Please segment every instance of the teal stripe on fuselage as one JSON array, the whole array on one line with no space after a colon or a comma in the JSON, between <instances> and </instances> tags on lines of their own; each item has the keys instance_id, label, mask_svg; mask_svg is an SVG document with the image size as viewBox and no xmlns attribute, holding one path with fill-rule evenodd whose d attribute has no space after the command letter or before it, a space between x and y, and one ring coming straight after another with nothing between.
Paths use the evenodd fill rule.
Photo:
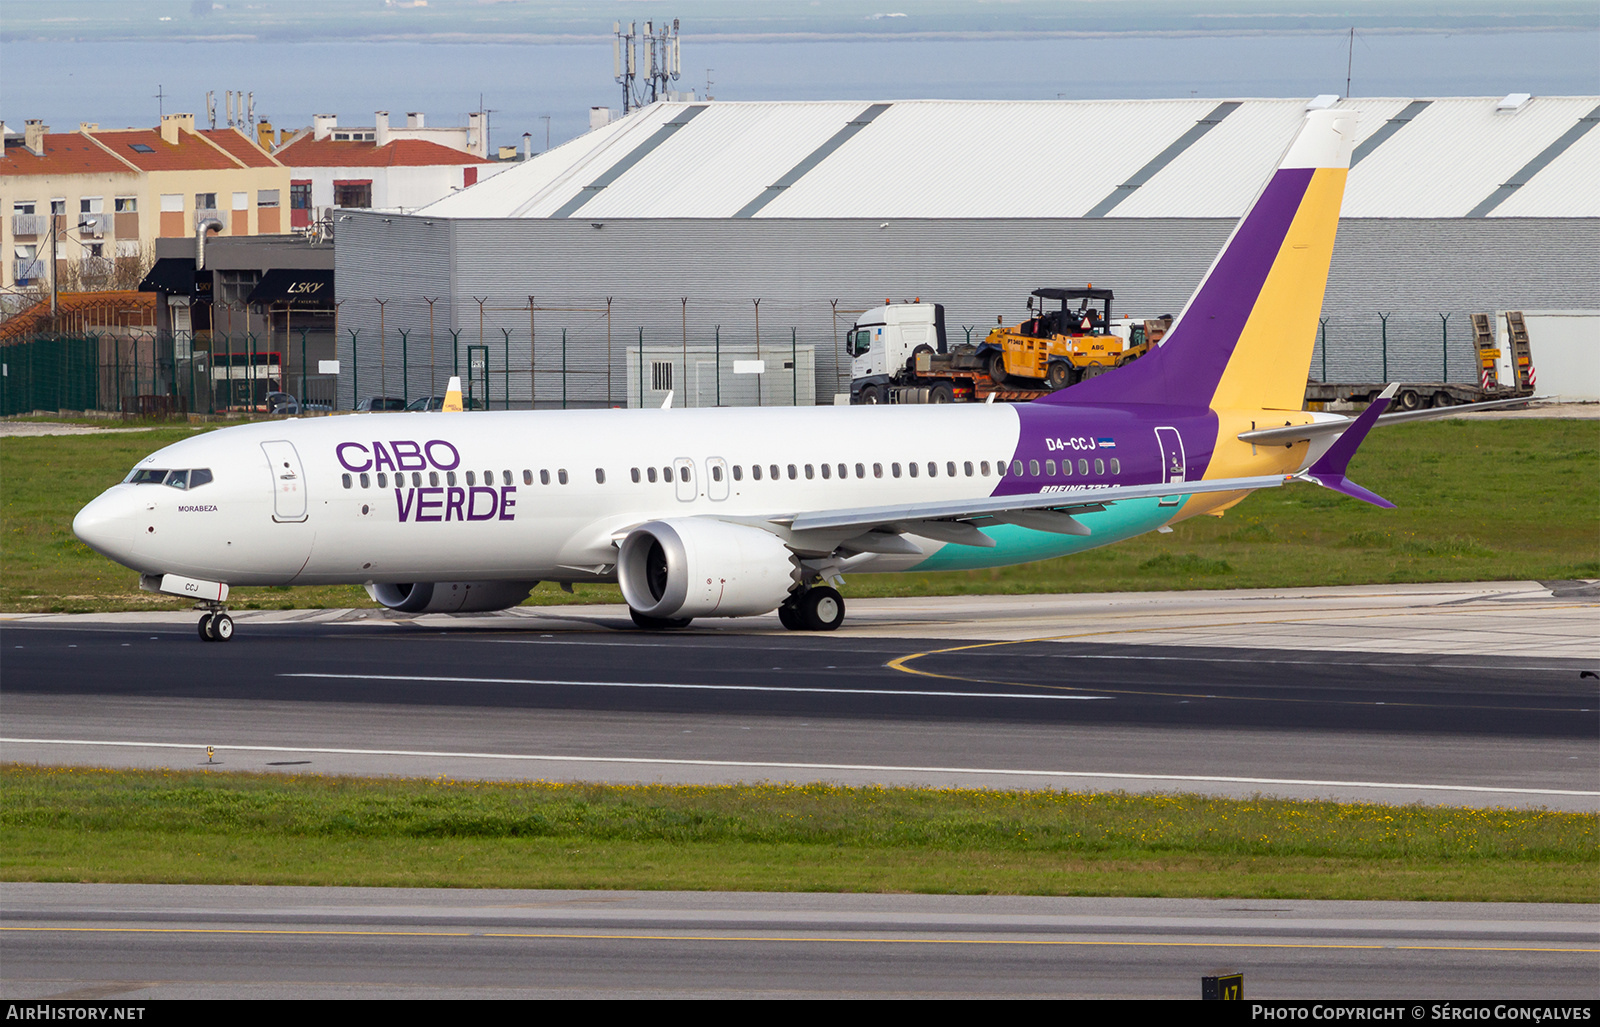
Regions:
<instances>
[{"instance_id":1,"label":"teal stripe on fuselage","mask_svg":"<svg viewBox=\"0 0 1600 1027\"><path fill-rule=\"evenodd\" d=\"M1157 498L1120 501L1100 512L1074 515L1092 531L1088 536L1064 535L1033 530L1014 525L998 525L981 529L998 544L993 549L947 543L924 561L908 569L917 571L982 569L1037 561L1071 554L1114 543L1154 530L1166 523L1181 509L1186 496L1182 496L1177 505L1162 506Z\"/></svg>"}]
</instances>

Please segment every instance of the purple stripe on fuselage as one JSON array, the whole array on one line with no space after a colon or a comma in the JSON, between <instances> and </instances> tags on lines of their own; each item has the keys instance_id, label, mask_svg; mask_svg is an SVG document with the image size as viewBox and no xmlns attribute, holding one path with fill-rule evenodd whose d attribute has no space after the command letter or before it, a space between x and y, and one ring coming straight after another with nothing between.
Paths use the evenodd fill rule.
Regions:
<instances>
[{"instance_id":1,"label":"purple stripe on fuselage","mask_svg":"<svg viewBox=\"0 0 1600 1027\"><path fill-rule=\"evenodd\" d=\"M1217 438L1217 418L1209 408L1193 406L1050 405L1037 402L1014 406L1019 419L1019 439L1012 459L1023 463L1021 476L1009 473L996 484L993 495L1035 494L1048 487L1080 488L1099 485L1132 485L1165 482L1166 465L1155 428L1174 427L1182 436L1185 481L1203 478ZM1060 474L1061 460L1073 460L1072 474ZM1114 475L1110 470L1110 457L1116 457L1121 469ZM1115 448L1101 448L1099 439L1113 439ZM1046 461L1056 461L1057 474L1048 474ZM1096 460L1102 461L1103 471L1095 473ZM1087 461L1088 473L1083 473L1079 461Z\"/></svg>"},{"instance_id":2,"label":"purple stripe on fuselage","mask_svg":"<svg viewBox=\"0 0 1600 1027\"><path fill-rule=\"evenodd\" d=\"M1316 169L1278 169L1172 332L1156 351L1112 373L1092 378L1036 402L1047 405L1148 403L1208 406L1293 221Z\"/></svg>"}]
</instances>

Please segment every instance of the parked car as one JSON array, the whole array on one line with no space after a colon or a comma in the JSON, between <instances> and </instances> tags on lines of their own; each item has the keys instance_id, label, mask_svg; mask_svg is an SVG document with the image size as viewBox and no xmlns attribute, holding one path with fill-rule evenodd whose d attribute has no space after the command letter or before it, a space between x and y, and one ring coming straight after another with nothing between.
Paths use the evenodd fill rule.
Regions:
<instances>
[{"instance_id":1,"label":"parked car","mask_svg":"<svg viewBox=\"0 0 1600 1027\"><path fill-rule=\"evenodd\" d=\"M404 398L385 396L376 396L363 399L355 407L355 412L373 412L402 411L406 409L406 404Z\"/></svg>"},{"instance_id":2,"label":"parked car","mask_svg":"<svg viewBox=\"0 0 1600 1027\"><path fill-rule=\"evenodd\" d=\"M303 404L291 394L280 392L271 392L266 395L265 404L267 412L272 415L295 416L305 413L322 412L331 412L332 408L329 404L310 402Z\"/></svg>"},{"instance_id":3,"label":"parked car","mask_svg":"<svg viewBox=\"0 0 1600 1027\"><path fill-rule=\"evenodd\" d=\"M436 411L442 410L445 398L444 396L426 396L412 402L404 409L409 412ZM467 399L463 397L464 408L471 410L479 410L484 409L482 401L476 398Z\"/></svg>"}]
</instances>

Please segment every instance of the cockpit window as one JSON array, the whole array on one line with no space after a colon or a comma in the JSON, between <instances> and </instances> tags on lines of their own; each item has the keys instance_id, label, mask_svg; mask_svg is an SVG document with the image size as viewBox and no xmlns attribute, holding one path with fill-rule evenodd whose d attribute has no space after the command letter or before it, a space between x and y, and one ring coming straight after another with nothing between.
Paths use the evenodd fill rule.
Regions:
<instances>
[{"instance_id":1,"label":"cockpit window","mask_svg":"<svg viewBox=\"0 0 1600 1027\"><path fill-rule=\"evenodd\" d=\"M149 468L135 468L125 480L126 483L139 484L165 484L171 487L183 490L191 490L211 482L213 478L212 472L207 468L174 470Z\"/></svg>"}]
</instances>

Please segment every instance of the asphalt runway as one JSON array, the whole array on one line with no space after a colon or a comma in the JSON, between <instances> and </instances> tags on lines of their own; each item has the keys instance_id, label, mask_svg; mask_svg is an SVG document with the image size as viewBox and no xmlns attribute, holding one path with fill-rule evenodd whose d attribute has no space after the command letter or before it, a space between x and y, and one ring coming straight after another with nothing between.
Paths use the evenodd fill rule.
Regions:
<instances>
[{"instance_id":1,"label":"asphalt runway","mask_svg":"<svg viewBox=\"0 0 1600 1027\"><path fill-rule=\"evenodd\" d=\"M957 600L992 617L971 617L958 635L960 605L944 604L930 620L894 600L853 605L856 627L825 635L782 632L771 618L747 618L650 636L633 630L620 608L549 609L495 618L399 618L350 612L244 617L233 643L200 644L187 614L15 619L0 625L5 758L29 762L522 779L691 782L780 781L1171 791L1466 805L1600 810L1600 702L1585 639L1561 641L1591 629L1597 601L1587 594L1492 592L1503 606L1483 612L1480 593L1348 590L1317 599L1352 626L1345 636L1384 638L1373 611L1407 622L1414 645L1383 638L1389 651L1298 646L1280 631L1186 637L1184 632L1216 620L1208 603L1239 601L1219 592L1119 606L1120 636L1088 631L1014 638L1019 605L998 631L989 599ZM1444 652L1475 624L1502 633L1520 617L1533 652ZM1264 609L1305 622L1317 604L1282 595L1263 597ZM1446 642L1437 644L1413 625L1419 617L1438 617ZM1302 630L1324 640L1337 625L1326 618ZM1272 637L1277 646L1227 644Z\"/></svg>"},{"instance_id":2,"label":"asphalt runway","mask_svg":"<svg viewBox=\"0 0 1600 1027\"><path fill-rule=\"evenodd\" d=\"M1568 905L1055 898L1040 897L596 892L31 884L0 884L0 981L8 998L124 1002L165 998L479 998L618 997L1199 998L1201 976L1224 968L1243 972L1245 999L1364 998L1595 1001L1600 937L1590 907Z\"/></svg>"}]
</instances>

